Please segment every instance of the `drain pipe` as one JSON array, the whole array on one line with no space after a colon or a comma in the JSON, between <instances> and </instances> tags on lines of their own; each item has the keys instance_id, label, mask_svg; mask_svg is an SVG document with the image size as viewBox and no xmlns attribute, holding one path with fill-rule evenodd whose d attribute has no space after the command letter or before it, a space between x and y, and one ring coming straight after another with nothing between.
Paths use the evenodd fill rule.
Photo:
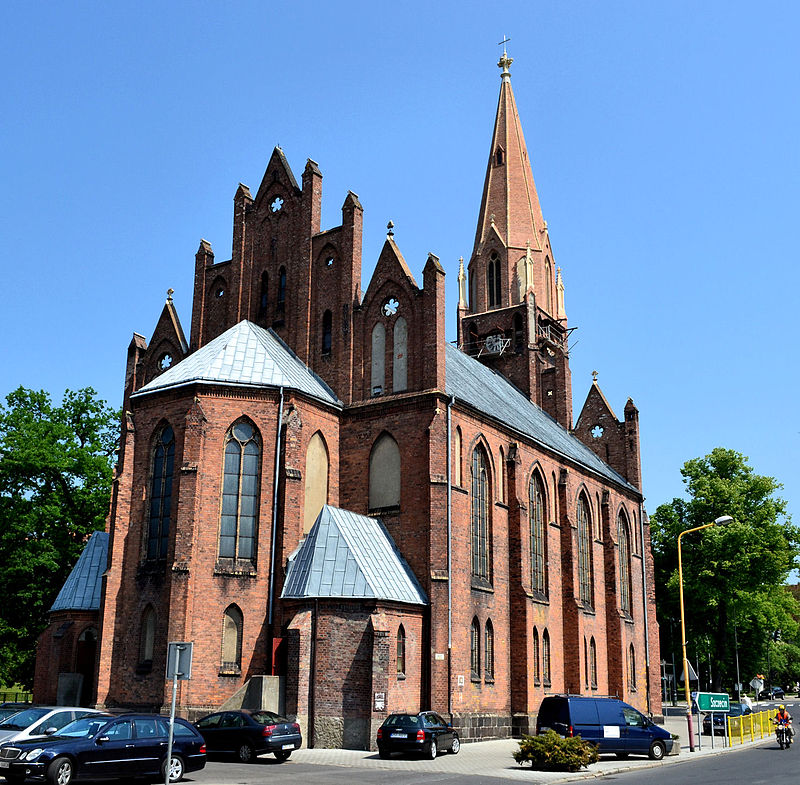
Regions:
<instances>
[{"instance_id":1,"label":"drain pipe","mask_svg":"<svg viewBox=\"0 0 800 785\"><path fill-rule=\"evenodd\" d=\"M647 595L647 572L644 531L644 517L645 513L643 503L640 502L639 506L640 520L640 543L642 559L642 588L644 619L645 648L646 680L646 703L648 715L652 715L651 706L650 675L651 669L649 639L649 613Z\"/></svg>"},{"instance_id":2,"label":"drain pipe","mask_svg":"<svg viewBox=\"0 0 800 785\"><path fill-rule=\"evenodd\" d=\"M276 538L278 518L278 494L280 462L282 420L284 400L284 387L281 386L277 421L273 487L271 547L269 575L268 600L268 626L270 645L270 672L274 671L273 654L271 650L272 646L273 634L272 628L274 612L274 601L273 597L276 551Z\"/></svg>"},{"instance_id":3,"label":"drain pipe","mask_svg":"<svg viewBox=\"0 0 800 785\"><path fill-rule=\"evenodd\" d=\"M448 642L447 667L448 687L447 691L448 713L452 721L452 546L452 429L451 410L456 398L451 395L447 405L447 459L446 463L447 479L447 565L448 587Z\"/></svg>"}]
</instances>

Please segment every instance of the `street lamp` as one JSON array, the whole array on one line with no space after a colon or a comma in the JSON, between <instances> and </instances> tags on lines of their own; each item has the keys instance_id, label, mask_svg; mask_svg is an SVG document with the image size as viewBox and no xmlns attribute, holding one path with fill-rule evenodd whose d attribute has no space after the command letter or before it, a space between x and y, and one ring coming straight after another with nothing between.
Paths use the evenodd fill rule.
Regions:
<instances>
[{"instance_id":1,"label":"street lamp","mask_svg":"<svg viewBox=\"0 0 800 785\"><path fill-rule=\"evenodd\" d=\"M701 530L716 525L723 525L732 522L733 518L729 516L721 516L710 523L681 532L678 536L677 544L678 554L679 584L679 591L681 622L683 669L687 710L687 718L689 742L691 752L695 751L690 688L688 662L687 657L683 589L681 543L681 538L686 534Z\"/></svg>"}]
</instances>

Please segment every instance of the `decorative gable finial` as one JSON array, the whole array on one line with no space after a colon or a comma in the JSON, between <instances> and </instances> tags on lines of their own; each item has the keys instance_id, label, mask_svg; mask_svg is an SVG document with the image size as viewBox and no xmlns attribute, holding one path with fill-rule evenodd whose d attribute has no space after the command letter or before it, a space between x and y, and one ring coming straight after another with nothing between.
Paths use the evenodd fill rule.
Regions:
<instances>
[{"instance_id":1,"label":"decorative gable finial","mask_svg":"<svg viewBox=\"0 0 800 785\"><path fill-rule=\"evenodd\" d=\"M504 46L503 53L497 65L502 68L501 79L504 81L510 81L510 74L509 67L513 62L513 58L508 57L505 44L512 39L504 35L503 41L497 43Z\"/></svg>"},{"instance_id":2,"label":"decorative gable finial","mask_svg":"<svg viewBox=\"0 0 800 785\"><path fill-rule=\"evenodd\" d=\"M172 304L173 300L172 296L174 292L173 288L168 288L167 292L167 296L166 303L168 304Z\"/></svg>"},{"instance_id":3,"label":"decorative gable finial","mask_svg":"<svg viewBox=\"0 0 800 785\"><path fill-rule=\"evenodd\" d=\"M393 221L390 220L387 224L387 237L392 237L394 234L394 226Z\"/></svg>"},{"instance_id":4,"label":"decorative gable finial","mask_svg":"<svg viewBox=\"0 0 800 785\"><path fill-rule=\"evenodd\" d=\"M597 382L598 372L595 370L592 371L593 382L595 383Z\"/></svg>"}]
</instances>

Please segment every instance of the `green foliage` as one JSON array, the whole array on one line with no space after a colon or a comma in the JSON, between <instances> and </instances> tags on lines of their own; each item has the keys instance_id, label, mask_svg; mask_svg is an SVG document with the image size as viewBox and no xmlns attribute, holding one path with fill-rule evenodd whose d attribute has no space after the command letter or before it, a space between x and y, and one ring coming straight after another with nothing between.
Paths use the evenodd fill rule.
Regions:
<instances>
[{"instance_id":1,"label":"green foliage","mask_svg":"<svg viewBox=\"0 0 800 785\"><path fill-rule=\"evenodd\" d=\"M91 388L65 392L61 405L55 406L46 392L19 388L6 397L6 405L0 404L0 585L3 589L0 611L0 682L32 686L35 640L46 625L48 610L93 530L102 529L108 508L120 418Z\"/></svg>"},{"instance_id":2,"label":"green foliage","mask_svg":"<svg viewBox=\"0 0 800 785\"><path fill-rule=\"evenodd\" d=\"M519 745L519 749L513 753L514 760L520 765L525 761L530 761L533 769L540 770L575 772L598 761L598 751L596 745L579 737L563 738L551 729L538 736L523 735Z\"/></svg>"},{"instance_id":3,"label":"green foliage","mask_svg":"<svg viewBox=\"0 0 800 785\"><path fill-rule=\"evenodd\" d=\"M766 668L765 650L772 631L781 630L785 641L797 638L800 606L784 584L800 553L800 531L786 515L786 502L774 494L782 487L774 478L755 474L746 457L732 450L716 448L707 456L688 461L681 470L688 497L660 505L650 519L657 605L662 637L662 658L673 652L680 659L679 592L677 541L680 532L707 524L724 515L732 516L734 522L686 535L681 539L686 628L689 657L705 660L710 656L715 689L735 682L734 643L734 624L737 630L742 680L746 682L757 672ZM796 659L787 651L787 662Z\"/></svg>"}]
</instances>

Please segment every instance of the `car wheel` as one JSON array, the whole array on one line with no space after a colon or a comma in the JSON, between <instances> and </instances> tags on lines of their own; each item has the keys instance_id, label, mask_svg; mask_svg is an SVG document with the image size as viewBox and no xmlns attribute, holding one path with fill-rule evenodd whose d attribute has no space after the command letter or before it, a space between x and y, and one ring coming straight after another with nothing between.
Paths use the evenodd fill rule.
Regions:
<instances>
[{"instance_id":1,"label":"car wheel","mask_svg":"<svg viewBox=\"0 0 800 785\"><path fill-rule=\"evenodd\" d=\"M450 753L454 754L458 754L460 750L460 740L458 736L454 736L450 748Z\"/></svg>"},{"instance_id":2,"label":"car wheel","mask_svg":"<svg viewBox=\"0 0 800 785\"><path fill-rule=\"evenodd\" d=\"M292 750L276 750L274 753L275 758L280 762L284 762L289 759L291 754Z\"/></svg>"},{"instance_id":3,"label":"car wheel","mask_svg":"<svg viewBox=\"0 0 800 785\"><path fill-rule=\"evenodd\" d=\"M248 742L244 742L237 748L237 756L240 763L248 763L252 762L255 756L253 746Z\"/></svg>"},{"instance_id":4,"label":"car wheel","mask_svg":"<svg viewBox=\"0 0 800 785\"><path fill-rule=\"evenodd\" d=\"M437 756L438 751L437 748L436 740L437 739L433 738L428 745L426 751L426 755L430 760L434 760Z\"/></svg>"},{"instance_id":5,"label":"car wheel","mask_svg":"<svg viewBox=\"0 0 800 785\"><path fill-rule=\"evenodd\" d=\"M173 754L169 762L169 767L165 760L162 766L162 774L166 779L167 769L168 767L169 781L171 783L179 782L183 777L185 768L183 760L179 755Z\"/></svg>"},{"instance_id":6,"label":"car wheel","mask_svg":"<svg viewBox=\"0 0 800 785\"><path fill-rule=\"evenodd\" d=\"M661 741L657 740L652 742L649 751L649 757L654 760L662 760L666 753L666 749L664 743Z\"/></svg>"},{"instance_id":7,"label":"car wheel","mask_svg":"<svg viewBox=\"0 0 800 785\"><path fill-rule=\"evenodd\" d=\"M47 780L50 785L70 785L74 777L74 770L72 762L69 758L61 756L54 759L47 769Z\"/></svg>"},{"instance_id":8,"label":"car wheel","mask_svg":"<svg viewBox=\"0 0 800 785\"><path fill-rule=\"evenodd\" d=\"M379 747L378 751L380 758L385 759L386 759L390 758L391 754L388 750Z\"/></svg>"}]
</instances>

